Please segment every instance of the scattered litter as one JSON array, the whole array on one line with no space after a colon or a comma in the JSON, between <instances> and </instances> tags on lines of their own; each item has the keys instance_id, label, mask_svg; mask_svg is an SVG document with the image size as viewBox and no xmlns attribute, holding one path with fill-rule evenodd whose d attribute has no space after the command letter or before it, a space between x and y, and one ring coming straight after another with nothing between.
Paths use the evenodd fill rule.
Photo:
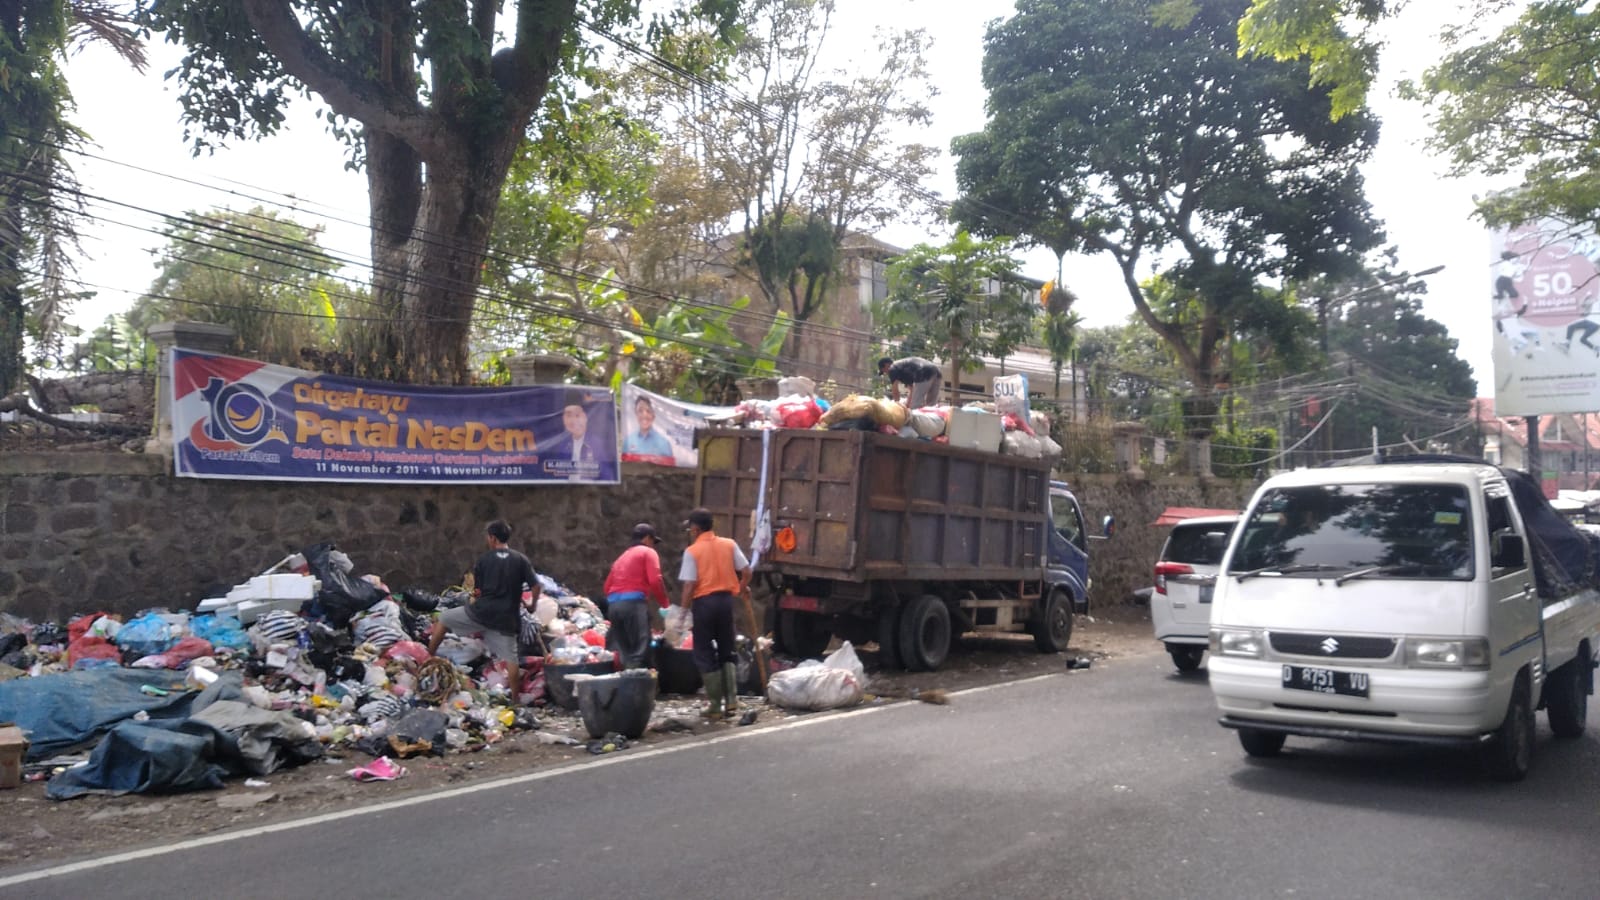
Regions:
<instances>
[{"instance_id":1,"label":"scattered litter","mask_svg":"<svg viewBox=\"0 0 1600 900\"><path fill-rule=\"evenodd\" d=\"M269 782L260 779L252 778L247 778L244 782L244 786L252 788L261 788L270 786Z\"/></svg>"},{"instance_id":2,"label":"scattered litter","mask_svg":"<svg viewBox=\"0 0 1600 900\"><path fill-rule=\"evenodd\" d=\"M386 756L382 756L367 765L349 770L348 774L358 781L390 781L395 780L406 775L408 771L405 767L399 765Z\"/></svg>"}]
</instances>

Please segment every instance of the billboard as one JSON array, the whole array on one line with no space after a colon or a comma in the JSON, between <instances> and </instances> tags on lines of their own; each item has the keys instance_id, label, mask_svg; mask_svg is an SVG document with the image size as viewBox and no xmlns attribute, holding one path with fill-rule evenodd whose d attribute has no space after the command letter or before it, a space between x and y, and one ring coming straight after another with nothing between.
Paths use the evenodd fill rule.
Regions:
<instances>
[{"instance_id":1,"label":"billboard","mask_svg":"<svg viewBox=\"0 0 1600 900\"><path fill-rule=\"evenodd\" d=\"M692 468L698 464L698 453L694 443L694 430L704 426L707 417L730 414L733 408L691 404L672 400L630 384L624 384L621 390L623 433L621 459L628 461Z\"/></svg>"},{"instance_id":2,"label":"billboard","mask_svg":"<svg viewBox=\"0 0 1600 900\"><path fill-rule=\"evenodd\" d=\"M1600 279L1600 238L1592 228L1575 227L1554 219L1542 219L1492 233L1490 291L1493 327L1492 342L1496 413L1505 417L1600 410Z\"/></svg>"},{"instance_id":3,"label":"billboard","mask_svg":"<svg viewBox=\"0 0 1600 900\"><path fill-rule=\"evenodd\" d=\"M172 421L176 475L195 478L384 483L617 483L619 467L614 394L607 388L555 385L467 388L400 385L312 372L177 348L171 353Z\"/></svg>"}]
</instances>

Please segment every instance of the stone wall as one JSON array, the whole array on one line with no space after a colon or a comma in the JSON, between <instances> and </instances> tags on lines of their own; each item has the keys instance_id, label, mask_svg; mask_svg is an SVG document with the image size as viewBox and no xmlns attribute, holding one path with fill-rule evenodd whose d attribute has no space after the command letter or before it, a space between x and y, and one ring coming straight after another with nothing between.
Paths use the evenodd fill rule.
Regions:
<instances>
[{"instance_id":1,"label":"stone wall","mask_svg":"<svg viewBox=\"0 0 1600 900\"><path fill-rule=\"evenodd\" d=\"M187 608L311 543L332 539L356 562L358 572L379 574L393 589L415 584L435 590L456 583L482 550L482 525L501 517L516 528L512 544L528 553L540 569L580 592L597 594L609 563L624 546L634 522L653 521L665 539L663 563L674 574L683 544L677 524L692 505L694 472L625 463L621 486L474 487L218 481L172 477L168 460L131 454L14 454L0 456L0 610L43 621L97 609L129 613L151 606ZM1092 543L1093 607L1119 603L1151 581L1151 568L1166 531L1149 525L1167 505L1239 508L1248 498L1252 484L1188 478L1133 480L1110 475L1072 479L1094 534L1107 513L1117 517L1116 537Z\"/></svg>"}]
</instances>

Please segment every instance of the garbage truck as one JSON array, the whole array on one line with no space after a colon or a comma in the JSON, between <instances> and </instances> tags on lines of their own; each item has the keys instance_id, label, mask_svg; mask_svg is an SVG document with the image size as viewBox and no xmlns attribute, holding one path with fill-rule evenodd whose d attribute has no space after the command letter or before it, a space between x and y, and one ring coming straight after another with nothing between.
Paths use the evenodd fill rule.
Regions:
<instances>
[{"instance_id":1,"label":"garbage truck","mask_svg":"<svg viewBox=\"0 0 1600 900\"><path fill-rule=\"evenodd\" d=\"M696 500L715 517L717 531L755 549L755 574L772 589L776 608L775 634L780 650L799 657L821 654L835 635L859 644L876 642L884 666L933 671L943 665L955 637L965 633L1030 633L1041 652L1066 650L1075 612L1088 609L1088 540L1082 507L1064 482L1052 481L1050 462L867 431L713 429L700 432ZM1110 536L1115 524L1108 515L1097 538Z\"/></svg>"}]
</instances>

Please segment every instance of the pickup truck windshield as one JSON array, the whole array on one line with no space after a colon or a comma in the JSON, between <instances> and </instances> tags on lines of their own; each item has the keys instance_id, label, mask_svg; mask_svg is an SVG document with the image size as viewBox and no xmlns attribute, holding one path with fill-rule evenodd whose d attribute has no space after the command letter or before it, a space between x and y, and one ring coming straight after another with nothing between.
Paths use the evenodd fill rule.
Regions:
<instances>
[{"instance_id":1,"label":"pickup truck windshield","mask_svg":"<svg viewBox=\"0 0 1600 900\"><path fill-rule=\"evenodd\" d=\"M1350 576L1340 580L1409 579L1470 579L1474 573L1470 501L1464 486L1444 484L1342 484L1276 489L1266 493L1241 526L1242 536L1226 574L1307 577Z\"/></svg>"}]
</instances>

